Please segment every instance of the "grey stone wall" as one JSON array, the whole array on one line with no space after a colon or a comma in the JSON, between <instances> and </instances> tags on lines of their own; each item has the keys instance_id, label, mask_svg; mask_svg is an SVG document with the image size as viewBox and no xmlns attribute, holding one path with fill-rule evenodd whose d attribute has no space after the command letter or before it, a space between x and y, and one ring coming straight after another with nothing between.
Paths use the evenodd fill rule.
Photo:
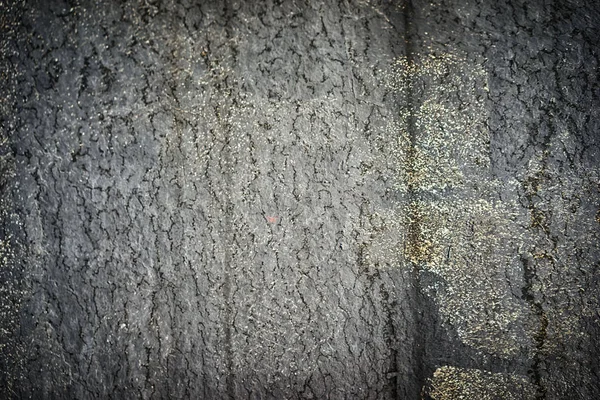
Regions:
<instances>
[{"instance_id":1,"label":"grey stone wall","mask_svg":"<svg viewBox=\"0 0 600 400\"><path fill-rule=\"evenodd\" d=\"M0 131L0 284L0 394L5 398L64 399L112 398L293 399L590 399L599 396L600 139L598 66L600 6L585 1L286 1L234 1L150 0L54 1L15 0L0 3L1 60Z\"/></svg>"}]
</instances>

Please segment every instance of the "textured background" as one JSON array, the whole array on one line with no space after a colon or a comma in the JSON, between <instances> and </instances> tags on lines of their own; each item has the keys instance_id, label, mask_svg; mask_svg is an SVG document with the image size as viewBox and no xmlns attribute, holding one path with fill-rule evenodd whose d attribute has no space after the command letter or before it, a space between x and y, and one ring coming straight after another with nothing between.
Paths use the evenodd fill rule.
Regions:
<instances>
[{"instance_id":1,"label":"textured background","mask_svg":"<svg viewBox=\"0 0 600 400\"><path fill-rule=\"evenodd\" d=\"M275 399L592 399L600 396L600 84L599 80L600 4L582 0L284 1L104 0L92 1L2 0L0 4L0 388L1 398L66 399L116 398Z\"/></svg>"}]
</instances>

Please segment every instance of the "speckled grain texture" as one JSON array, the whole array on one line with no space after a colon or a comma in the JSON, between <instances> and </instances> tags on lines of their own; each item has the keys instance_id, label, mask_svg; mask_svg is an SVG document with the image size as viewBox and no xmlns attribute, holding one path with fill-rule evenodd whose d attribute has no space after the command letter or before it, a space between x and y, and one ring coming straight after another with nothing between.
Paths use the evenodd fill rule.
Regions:
<instances>
[{"instance_id":1,"label":"speckled grain texture","mask_svg":"<svg viewBox=\"0 0 600 400\"><path fill-rule=\"evenodd\" d=\"M0 240L0 397L19 399L169 398L236 399L590 399L600 396L599 331L600 203L600 85L598 81L600 7L592 2L452 0L426 1L198 1L186 0L72 1L0 0L0 218L3 222Z\"/></svg>"}]
</instances>

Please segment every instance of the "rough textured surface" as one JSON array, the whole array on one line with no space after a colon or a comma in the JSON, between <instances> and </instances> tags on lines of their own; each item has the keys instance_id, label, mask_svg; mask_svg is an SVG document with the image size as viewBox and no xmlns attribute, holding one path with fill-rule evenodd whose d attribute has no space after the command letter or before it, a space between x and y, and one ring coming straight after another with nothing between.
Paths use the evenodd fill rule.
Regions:
<instances>
[{"instance_id":1,"label":"rough textured surface","mask_svg":"<svg viewBox=\"0 0 600 400\"><path fill-rule=\"evenodd\" d=\"M489 1L485 0L389 1L194 1L190 0L68 1L0 1L0 220L0 397L9 398L392 399L590 399L600 396L599 308L600 290L600 84L598 80L600 6L585 1Z\"/></svg>"}]
</instances>

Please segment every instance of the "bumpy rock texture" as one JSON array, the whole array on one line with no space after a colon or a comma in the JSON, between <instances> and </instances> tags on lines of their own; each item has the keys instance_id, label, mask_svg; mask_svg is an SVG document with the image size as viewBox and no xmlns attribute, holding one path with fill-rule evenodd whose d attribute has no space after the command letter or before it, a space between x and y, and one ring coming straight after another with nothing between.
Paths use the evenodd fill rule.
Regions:
<instances>
[{"instance_id":1,"label":"bumpy rock texture","mask_svg":"<svg viewBox=\"0 0 600 400\"><path fill-rule=\"evenodd\" d=\"M17 399L170 398L227 399L591 399L600 396L600 85L599 79L600 5L582 0L233 1L155 0L8 0L0 1L0 374L0 397Z\"/></svg>"}]
</instances>

